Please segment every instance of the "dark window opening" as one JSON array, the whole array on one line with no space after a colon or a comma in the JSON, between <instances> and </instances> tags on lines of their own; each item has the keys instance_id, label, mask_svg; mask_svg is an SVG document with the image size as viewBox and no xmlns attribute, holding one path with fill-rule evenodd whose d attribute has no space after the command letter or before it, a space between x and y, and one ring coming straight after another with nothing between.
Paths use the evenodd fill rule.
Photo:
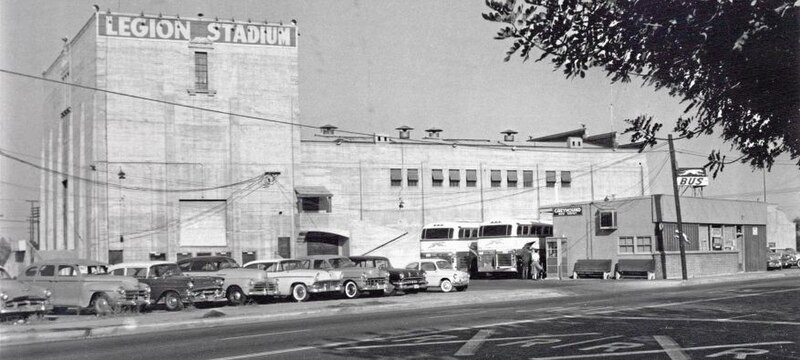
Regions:
<instances>
[{"instance_id":1,"label":"dark window opening","mask_svg":"<svg viewBox=\"0 0 800 360\"><path fill-rule=\"evenodd\" d=\"M561 171L561 186L564 187L569 187L571 184L571 172L569 171Z\"/></svg>"},{"instance_id":2,"label":"dark window opening","mask_svg":"<svg viewBox=\"0 0 800 360\"><path fill-rule=\"evenodd\" d=\"M517 187L518 180L517 175L517 171L515 170L508 170L507 173L507 186L510 187Z\"/></svg>"},{"instance_id":3,"label":"dark window opening","mask_svg":"<svg viewBox=\"0 0 800 360\"><path fill-rule=\"evenodd\" d=\"M604 211L600 211L599 214L600 229L617 229L617 215L616 211L611 210L611 211L608 210Z\"/></svg>"},{"instance_id":4,"label":"dark window opening","mask_svg":"<svg viewBox=\"0 0 800 360\"><path fill-rule=\"evenodd\" d=\"M452 187L460 187L460 170L456 169L450 169L449 172L449 186Z\"/></svg>"},{"instance_id":5,"label":"dark window opening","mask_svg":"<svg viewBox=\"0 0 800 360\"><path fill-rule=\"evenodd\" d=\"M419 173L418 169L408 169L407 172L407 183L409 187L414 187L418 186L419 177Z\"/></svg>"},{"instance_id":6,"label":"dark window opening","mask_svg":"<svg viewBox=\"0 0 800 360\"><path fill-rule=\"evenodd\" d=\"M554 187L556 182L556 172L554 171L546 171L546 186L549 187Z\"/></svg>"},{"instance_id":7,"label":"dark window opening","mask_svg":"<svg viewBox=\"0 0 800 360\"><path fill-rule=\"evenodd\" d=\"M195 52L195 89L208 91L208 53L204 52Z\"/></svg>"},{"instance_id":8,"label":"dark window opening","mask_svg":"<svg viewBox=\"0 0 800 360\"><path fill-rule=\"evenodd\" d=\"M466 186L469 187L476 187L477 185L477 170L473 169L470 169L466 170Z\"/></svg>"},{"instance_id":9,"label":"dark window opening","mask_svg":"<svg viewBox=\"0 0 800 360\"><path fill-rule=\"evenodd\" d=\"M443 183L443 174L442 169L432 169L432 186L435 187L441 187Z\"/></svg>"},{"instance_id":10,"label":"dark window opening","mask_svg":"<svg viewBox=\"0 0 800 360\"><path fill-rule=\"evenodd\" d=\"M401 169L391 169L390 172L390 176L391 186L395 187L399 187L402 186L402 174Z\"/></svg>"},{"instance_id":11,"label":"dark window opening","mask_svg":"<svg viewBox=\"0 0 800 360\"><path fill-rule=\"evenodd\" d=\"M491 178L490 176L491 183L491 187L496 188L501 187L502 179L501 174L501 170L491 170Z\"/></svg>"},{"instance_id":12,"label":"dark window opening","mask_svg":"<svg viewBox=\"0 0 800 360\"><path fill-rule=\"evenodd\" d=\"M533 187L533 171L529 170L524 170L523 173L523 187L524 187L528 188Z\"/></svg>"}]
</instances>

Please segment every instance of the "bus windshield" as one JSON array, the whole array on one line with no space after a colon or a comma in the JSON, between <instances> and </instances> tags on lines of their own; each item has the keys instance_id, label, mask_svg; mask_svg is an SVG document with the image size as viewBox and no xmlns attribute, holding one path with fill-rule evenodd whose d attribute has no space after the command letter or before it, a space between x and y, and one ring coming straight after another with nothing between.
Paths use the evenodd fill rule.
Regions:
<instances>
[{"instance_id":1,"label":"bus windshield","mask_svg":"<svg viewBox=\"0 0 800 360\"><path fill-rule=\"evenodd\" d=\"M422 238L423 240L436 239L452 239L453 229L451 228L430 228L428 229L423 229Z\"/></svg>"},{"instance_id":2,"label":"bus windshield","mask_svg":"<svg viewBox=\"0 0 800 360\"><path fill-rule=\"evenodd\" d=\"M504 225L487 225L481 227L481 237L492 237L509 236L511 227L510 225Z\"/></svg>"}]
</instances>

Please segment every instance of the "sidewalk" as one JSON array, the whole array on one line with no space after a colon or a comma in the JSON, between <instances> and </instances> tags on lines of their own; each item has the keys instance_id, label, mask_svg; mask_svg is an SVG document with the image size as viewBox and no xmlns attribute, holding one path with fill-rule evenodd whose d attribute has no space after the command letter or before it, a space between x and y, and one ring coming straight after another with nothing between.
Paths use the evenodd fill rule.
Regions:
<instances>
[{"instance_id":1,"label":"sidewalk","mask_svg":"<svg viewBox=\"0 0 800 360\"><path fill-rule=\"evenodd\" d=\"M238 307L227 306L209 309L199 309L191 307L179 312L166 312L162 310L138 314L121 314L104 317L68 315L50 316L42 320L33 320L23 324L3 324L0 328L0 344L7 345L11 344L110 336L192 328L294 319L349 313L375 313L410 309L435 308L463 304L488 303L570 296L586 293L615 293L650 289L671 288L714 283L737 282L771 278L800 277L800 270L793 269L783 271L748 273L721 276L693 278L686 281L676 280L609 280L591 279L569 280L548 280L531 283L533 287L511 290L476 290L470 289L465 292L442 293L433 292L387 297L366 297L353 300L329 299L299 303L284 301L262 305L254 304Z\"/></svg>"}]
</instances>

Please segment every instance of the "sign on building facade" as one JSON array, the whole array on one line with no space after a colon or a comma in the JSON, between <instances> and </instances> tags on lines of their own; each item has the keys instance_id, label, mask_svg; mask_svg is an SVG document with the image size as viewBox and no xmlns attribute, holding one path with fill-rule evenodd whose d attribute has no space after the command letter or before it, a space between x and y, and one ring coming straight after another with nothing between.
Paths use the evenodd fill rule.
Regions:
<instances>
[{"instance_id":1,"label":"sign on building facade","mask_svg":"<svg viewBox=\"0 0 800 360\"><path fill-rule=\"evenodd\" d=\"M705 169L701 168L678 168L677 181L679 186L688 186L701 187L708 186L709 180Z\"/></svg>"},{"instance_id":2,"label":"sign on building facade","mask_svg":"<svg viewBox=\"0 0 800 360\"><path fill-rule=\"evenodd\" d=\"M573 206L575 207L561 207L553 208L553 215L556 216L575 216L582 215L582 207L578 206Z\"/></svg>"}]
</instances>

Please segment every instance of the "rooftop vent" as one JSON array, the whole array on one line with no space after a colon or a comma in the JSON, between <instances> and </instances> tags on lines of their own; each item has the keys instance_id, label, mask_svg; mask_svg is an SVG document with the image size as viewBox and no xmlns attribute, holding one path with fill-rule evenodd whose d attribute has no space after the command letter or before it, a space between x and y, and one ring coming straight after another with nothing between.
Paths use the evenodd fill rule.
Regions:
<instances>
[{"instance_id":1,"label":"rooftop vent","mask_svg":"<svg viewBox=\"0 0 800 360\"><path fill-rule=\"evenodd\" d=\"M427 133L427 138L435 139L439 139L440 135L440 134L443 130L438 128L434 128L436 127L425 130Z\"/></svg>"},{"instance_id":2,"label":"rooftop vent","mask_svg":"<svg viewBox=\"0 0 800 360\"><path fill-rule=\"evenodd\" d=\"M567 147L570 148L582 148L583 146L583 138L581 137L568 137L567 140Z\"/></svg>"},{"instance_id":3,"label":"rooftop vent","mask_svg":"<svg viewBox=\"0 0 800 360\"><path fill-rule=\"evenodd\" d=\"M502 131L501 134L504 134L504 141L509 142L513 142L514 140L514 135L518 133L518 132L514 130L508 129L509 130Z\"/></svg>"},{"instance_id":4,"label":"rooftop vent","mask_svg":"<svg viewBox=\"0 0 800 360\"><path fill-rule=\"evenodd\" d=\"M397 128L395 129L399 131L399 138L402 139L409 139L410 137L410 130L414 129L408 126L404 125Z\"/></svg>"},{"instance_id":5,"label":"rooftop vent","mask_svg":"<svg viewBox=\"0 0 800 360\"><path fill-rule=\"evenodd\" d=\"M322 134L327 135L332 135L334 134L337 127L329 124L320 127Z\"/></svg>"}]
</instances>

